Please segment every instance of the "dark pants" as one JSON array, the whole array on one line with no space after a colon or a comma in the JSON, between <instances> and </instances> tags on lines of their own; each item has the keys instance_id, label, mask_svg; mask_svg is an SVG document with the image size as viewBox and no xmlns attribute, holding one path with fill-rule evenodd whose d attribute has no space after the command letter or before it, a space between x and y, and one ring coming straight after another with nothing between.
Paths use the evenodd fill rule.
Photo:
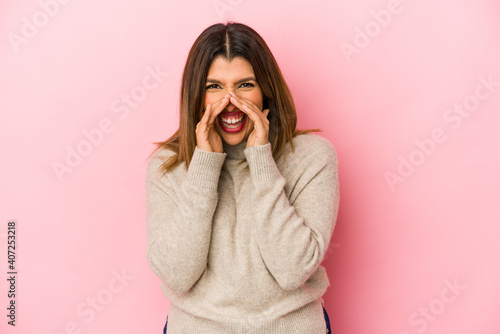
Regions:
<instances>
[{"instance_id":1,"label":"dark pants","mask_svg":"<svg viewBox=\"0 0 500 334\"><path fill-rule=\"evenodd\" d=\"M323 305L323 312L326 324L327 329L326 334L331 334L331 331L329 318L327 313ZM168 315L167 318L163 331L163 334L166 334L168 321Z\"/></svg>"}]
</instances>

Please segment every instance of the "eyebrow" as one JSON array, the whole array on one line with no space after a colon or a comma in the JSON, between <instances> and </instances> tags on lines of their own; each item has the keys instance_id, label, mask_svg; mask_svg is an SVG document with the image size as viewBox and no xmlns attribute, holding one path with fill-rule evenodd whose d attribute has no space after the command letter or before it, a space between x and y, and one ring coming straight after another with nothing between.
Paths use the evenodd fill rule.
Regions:
<instances>
[{"instance_id":1,"label":"eyebrow","mask_svg":"<svg viewBox=\"0 0 500 334\"><path fill-rule=\"evenodd\" d=\"M251 76L249 77L243 78L239 80L235 83L236 85L243 82L248 81L256 81L255 77ZM207 83L212 83L223 84L220 81L212 78L207 78Z\"/></svg>"}]
</instances>

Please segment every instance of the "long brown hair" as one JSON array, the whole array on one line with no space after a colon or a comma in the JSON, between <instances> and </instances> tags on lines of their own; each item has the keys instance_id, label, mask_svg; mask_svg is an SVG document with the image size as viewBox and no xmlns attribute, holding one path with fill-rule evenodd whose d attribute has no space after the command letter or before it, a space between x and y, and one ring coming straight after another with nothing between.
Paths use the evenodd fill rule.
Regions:
<instances>
[{"instance_id":1,"label":"long brown hair","mask_svg":"<svg viewBox=\"0 0 500 334\"><path fill-rule=\"evenodd\" d=\"M289 140L293 152L294 150L292 138L305 133L323 131L319 129L296 130L297 117L293 98L275 59L262 37L253 29L243 24L230 21L225 24L219 23L206 28L195 41L189 53L183 73L180 97L180 122L178 130L168 139L163 142L154 142L157 146L152 154L157 150L163 148L176 153L161 165L160 169L165 174L183 162L187 171L196 146L196 126L203 116L205 95L205 89L208 72L213 61L218 57L223 57L229 62L236 57L242 57L252 65L256 80L263 93L263 109L270 109L268 117L270 123L268 138L272 148L273 158L277 159Z\"/></svg>"}]
</instances>

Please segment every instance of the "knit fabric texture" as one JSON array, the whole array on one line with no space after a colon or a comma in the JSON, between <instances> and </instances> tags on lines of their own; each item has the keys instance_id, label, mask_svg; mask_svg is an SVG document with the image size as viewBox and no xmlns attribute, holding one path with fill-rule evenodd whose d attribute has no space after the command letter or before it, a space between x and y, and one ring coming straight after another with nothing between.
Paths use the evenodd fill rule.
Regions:
<instances>
[{"instance_id":1,"label":"knit fabric texture","mask_svg":"<svg viewBox=\"0 0 500 334\"><path fill-rule=\"evenodd\" d=\"M237 145L228 145L223 141L224 153L203 151L196 147L187 171L184 162L162 177L159 167L174 152L164 149L157 150L150 158L145 179L147 216L147 259L152 270L160 279L161 289L170 302L168 317L168 333L218 333L290 333L325 334L326 328L322 308L324 294L330 284L325 268L321 264L328 247L336 222L339 203L339 189L337 155L333 145L326 138L310 133L293 138L295 153L288 143L275 162L270 143L246 148L246 140ZM236 164L245 159L249 170Z\"/></svg>"}]
</instances>

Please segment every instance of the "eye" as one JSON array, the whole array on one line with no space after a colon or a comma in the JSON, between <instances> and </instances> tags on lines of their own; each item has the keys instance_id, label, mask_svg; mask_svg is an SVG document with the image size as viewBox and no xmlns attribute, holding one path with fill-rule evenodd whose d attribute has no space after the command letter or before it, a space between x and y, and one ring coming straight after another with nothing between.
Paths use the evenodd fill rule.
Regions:
<instances>
[{"instance_id":1,"label":"eye","mask_svg":"<svg viewBox=\"0 0 500 334\"><path fill-rule=\"evenodd\" d=\"M240 85L240 87L245 88L255 87L254 86L252 83L248 82L245 82L247 83L242 83L244 84ZM249 86L244 86L244 85L248 85Z\"/></svg>"},{"instance_id":2,"label":"eye","mask_svg":"<svg viewBox=\"0 0 500 334\"><path fill-rule=\"evenodd\" d=\"M217 88L214 86L218 86L221 87L217 84L213 84L206 86L206 89Z\"/></svg>"}]
</instances>

